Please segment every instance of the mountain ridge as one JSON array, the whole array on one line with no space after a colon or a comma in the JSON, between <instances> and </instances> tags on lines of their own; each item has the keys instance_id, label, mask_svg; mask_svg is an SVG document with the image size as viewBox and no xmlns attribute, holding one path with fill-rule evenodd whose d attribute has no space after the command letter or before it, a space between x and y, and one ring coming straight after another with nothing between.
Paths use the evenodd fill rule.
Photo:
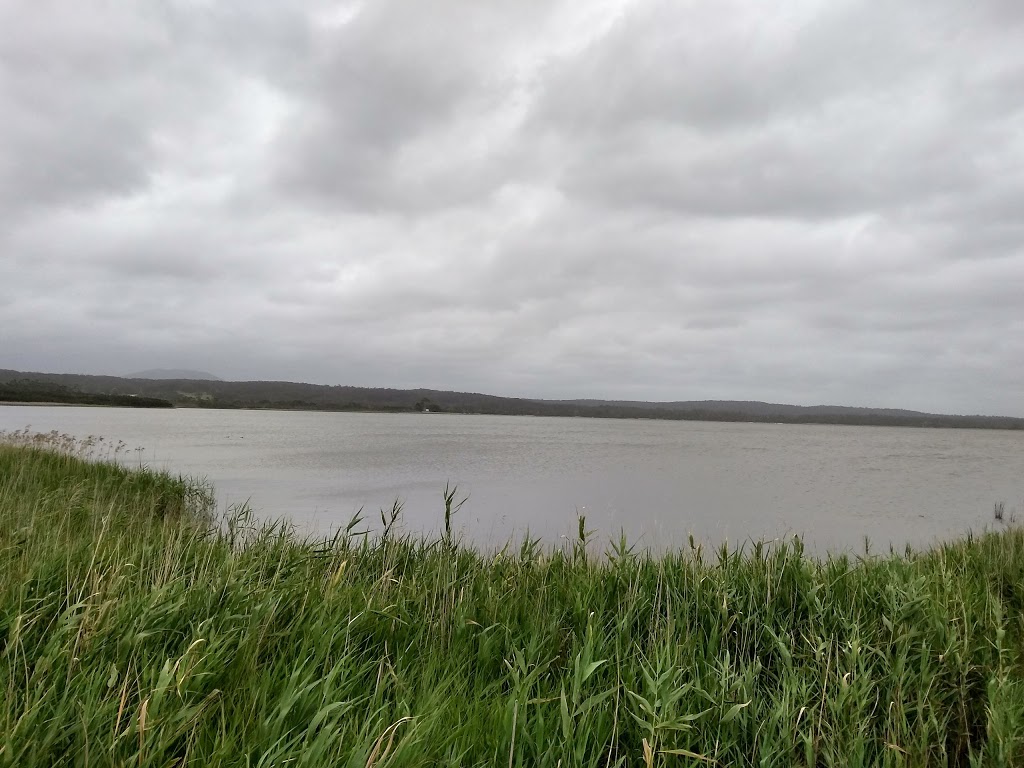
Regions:
<instances>
[{"instance_id":1,"label":"mountain ridge","mask_svg":"<svg viewBox=\"0 0 1024 768\"><path fill-rule=\"evenodd\" d=\"M223 381L223 379L208 372L188 369L168 369L156 368L127 374L124 378L131 379L183 380L188 381Z\"/></svg>"},{"instance_id":2,"label":"mountain ridge","mask_svg":"<svg viewBox=\"0 0 1024 768\"><path fill-rule=\"evenodd\" d=\"M911 410L846 406L776 404L759 401L724 401L712 400L656 402L596 400L552 400L504 397L479 393L424 389L375 388L276 381L235 381L187 379L154 379L78 374L61 374L0 369L0 381L30 380L59 385L86 393L154 397L169 400L179 407L237 408L348 411L430 411L485 414L716 421L733 421L967 428L1024 429L1023 419L1005 416L934 414Z\"/></svg>"},{"instance_id":3,"label":"mountain ridge","mask_svg":"<svg viewBox=\"0 0 1024 768\"><path fill-rule=\"evenodd\" d=\"M842 413L846 412L868 413L874 415L927 416L954 415L952 414L932 414L927 412L905 409L819 404L807 406L751 400L701 400L679 401L623 401L592 399L556 401L583 405L605 405L614 404L621 407L640 408L662 407L672 410L685 410L700 409L762 413Z\"/></svg>"}]
</instances>

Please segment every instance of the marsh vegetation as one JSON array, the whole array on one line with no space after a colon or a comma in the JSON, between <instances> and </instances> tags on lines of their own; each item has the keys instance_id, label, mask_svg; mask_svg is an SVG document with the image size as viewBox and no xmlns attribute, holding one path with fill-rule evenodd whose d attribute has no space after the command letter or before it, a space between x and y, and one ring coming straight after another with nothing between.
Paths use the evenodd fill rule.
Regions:
<instances>
[{"instance_id":1,"label":"marsh vegetation","mask_svg":"<svg viewBox=\"0 0 1024 768\"><path fill-rule=\"evenodd\" d=\"M656 556L630 549L624 540L597 547L582 520L576 541L555 549L530 539L487 553L461 544L450 523L459 499L450 491L440 503L437 537L403 535L397 513L374 531L358 520L330 540L305 540L281 524L259 524L243 508L219 518L202 483L111 462L121 448L18 433L0 443L0 764L26 766L80 765L371 766L668 766L1020 765L1024 759L1024 532L1012 526L934 548L879 557L807 557L799 539L749 546L745 551L686 549Z\"/></svg>"}]
</instances>

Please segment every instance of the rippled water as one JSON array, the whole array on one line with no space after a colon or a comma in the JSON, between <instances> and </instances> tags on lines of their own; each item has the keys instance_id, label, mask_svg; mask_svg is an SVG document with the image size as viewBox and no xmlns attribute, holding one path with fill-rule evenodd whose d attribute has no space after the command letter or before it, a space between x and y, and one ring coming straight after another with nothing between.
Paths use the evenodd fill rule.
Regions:
<instances>
[{"instance_id":1,"label":"rippled water","mask_svg":"<svg viewBox=\"0 0 1024 768\"><path fill-rule=\"evenodd\" d=\"M247 501L265 517L287 516L308 531L325 532L344 524L361 506L379 520L378 510L402 499L406 530L438 531L443 524L442 490L449 481L470 498L454 522L466 538L489 547L529 532L550 541L575 534L579 512L601 539L625 532L630 541L655 548L683 544L689 534L710 543L803 534L812 549L862 549L868 536L874 550L924 544L993 525L993 503L1005 501L1007 518L1019 508L1024 519L1024 432L482 416L190 410L148 410L0 405L0 429L58 430L79 436L99 435L145 449L129 453L128 459L207 478L214 484L223 505Z\"/></svg>"}]
</instances>

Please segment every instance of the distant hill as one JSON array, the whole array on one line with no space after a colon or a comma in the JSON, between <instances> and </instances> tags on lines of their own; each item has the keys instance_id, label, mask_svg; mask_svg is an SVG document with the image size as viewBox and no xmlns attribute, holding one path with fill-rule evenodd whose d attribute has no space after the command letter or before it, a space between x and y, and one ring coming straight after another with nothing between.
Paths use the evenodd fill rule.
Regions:
<instances>
[{"instance_id":1,"label":"distant hill","mask_svg":"<svg viewBox=\"0 0 1024 768\"><path fill-rule=\"evenodd\" d=\"M158 398L123 394L84 392L66 387L58 383L27 379L0 380L0 402L25 404L42 403L53 404L92 405L137 408L171 408L174 404L167 400Z\"/></svg>"},{"instance_id":2,"label":"distant hill","mask_svg":"<svg viewBox=\"0 0 1024 768\"><path fill-rule=\"evenodd\" d=\"M770 403L758 401L730 401L716 400L657 402L635 401L612 401L588 399L560 401L561 402L591 406L612 406L643 409L658 408L674 411L685 411L700 410L710 412L725 412L746 413L758 415L788 415L855 414L887 417L920 416L932 415L921 412L901 409L889 409L823 405L803 406Z\"/></svg>"},{"instance_id":3,"label":"distant hill","mask_svg":"<svg viewBox=\"0 0 1024 768\"><path fill-rule=\"evenodd\" d=\"M182 369L151 369L143 371L129 374L124 378L135 379L166 380L220 381L224 381L220 378L207 372L194 370Z\"/></svg>"},{"instance_id":4,"label":"distant hill","mask_svg":"<svg viewBox=\"0 0 1024 768\"><path fill-rule=\"evenodd\" d=\"M277 381L234 382L210 379L129 378L0 370L0 383L30 380L86 393L156 398L170 401L179 407L405 412L420 411L485 414L744 422L1006 429L1024 429L1024 419L1000 416L931 414L908 410L819 405L805 406L748 401L688 401L654 402L587 400L564 401L512 398L475 393L419 389L409 390L320 385Z\"/></svg>"}]
</instances>

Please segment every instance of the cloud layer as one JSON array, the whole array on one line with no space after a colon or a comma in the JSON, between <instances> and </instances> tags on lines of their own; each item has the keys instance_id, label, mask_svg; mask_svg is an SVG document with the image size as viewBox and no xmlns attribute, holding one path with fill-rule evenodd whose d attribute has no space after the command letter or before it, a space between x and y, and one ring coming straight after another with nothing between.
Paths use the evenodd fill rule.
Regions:
<instances>
[{"instance_id":1,"label":"cloud layer","mask_svg":"<svg viewBox=\"0 0 1024 768\"><path fill-rule=\"evenodd\" d=\"M0 367L109 374L154 367L204 368L224 377L466 389L521 396L651 399L757 399L1024 415L1024 10L1014 0L914 0L891 8L860 0L789 0L780 4L696 1L354 3L184 0L91 6L9 0L0 6Z\"/></svg>"}]
</instances>

